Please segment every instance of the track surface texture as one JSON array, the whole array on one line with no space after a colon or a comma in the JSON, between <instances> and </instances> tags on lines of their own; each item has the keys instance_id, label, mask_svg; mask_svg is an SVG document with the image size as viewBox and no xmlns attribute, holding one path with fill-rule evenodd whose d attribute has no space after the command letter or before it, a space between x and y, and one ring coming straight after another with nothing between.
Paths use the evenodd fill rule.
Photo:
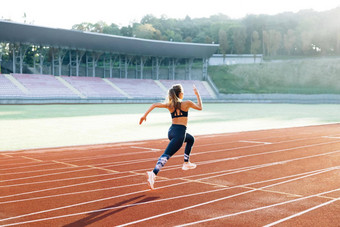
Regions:
<instances>
[{"instance_id":1,"label":"track surface texture","mask_svg":"<svg viewBox=\"0 0 340 227\"><path fill-rule=\"evenodd\" d=\"M315 126L198 136L197 136L190 160L198 165L196 169L185 171L181 169L183 161L183 147L171 158L157 176L154 190L149 189L146 182L145 172L152 170L168 143L165 139L88 146L42 149L0 153L0 226L190 226L340 226L340 124Z\"/></svg>"}]
</instances>

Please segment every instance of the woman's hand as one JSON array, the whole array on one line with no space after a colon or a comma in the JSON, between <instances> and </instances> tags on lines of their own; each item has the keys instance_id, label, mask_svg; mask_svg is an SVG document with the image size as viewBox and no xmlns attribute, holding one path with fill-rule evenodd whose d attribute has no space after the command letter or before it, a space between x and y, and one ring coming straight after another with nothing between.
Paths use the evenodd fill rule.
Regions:
<instances>
[{"instance_id":1,"label":"woman's hand","mask_svg":"<svg viewBox=\"0 0 340 227\"><path fill-rule=\"evenodd\" d=\"M144 114L144 116L140 118L140 120L139 124L141 125L143 121L146 121L146 116Z\"/></svg>"},{"instance_id":2,"label":"woman's hand","mask_svg":"<svg viewBox=\"0 0 340 227\"><path fill-rule=\"evenodd\" d=\"M196 96L200 95L199 94L199 93L195 85L193 85L193 89Z\"/></svg>"}]
</instances>

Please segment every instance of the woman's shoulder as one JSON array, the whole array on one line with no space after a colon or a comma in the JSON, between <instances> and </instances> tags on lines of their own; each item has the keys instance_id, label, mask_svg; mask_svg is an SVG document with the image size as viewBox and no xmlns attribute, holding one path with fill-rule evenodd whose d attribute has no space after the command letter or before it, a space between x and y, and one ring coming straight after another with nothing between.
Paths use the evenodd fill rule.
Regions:
<instances>
[{"instance_id":1,"label":"woman's shoulder","mask_svg":"<svg viewBox=\"0 0 340 227\"><path fill-rule=\"evenodd\" d=\"M191 107L193 102L189 100L185 100L187 101L182 101L181 108L182 106L182 110L186 111Z\"/></svg>"}]
</instances>

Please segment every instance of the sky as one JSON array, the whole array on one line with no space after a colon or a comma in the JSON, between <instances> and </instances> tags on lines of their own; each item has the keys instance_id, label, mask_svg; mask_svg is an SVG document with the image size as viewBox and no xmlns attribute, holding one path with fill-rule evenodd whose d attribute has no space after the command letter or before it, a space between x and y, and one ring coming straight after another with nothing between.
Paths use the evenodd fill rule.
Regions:
<instances>
[{"instance_id":1,"label":"sky","mask_svg":"<svg viewBox=\"0 0 340 227\"><path fill-rule=\"evenodd\" d=\"M108 24L114 23L120 26L126 26L134 22L139 22L146 14L151 14L159 18L164 15L168 18L182 19L188 16L191 18L198 18L207 17L221 13L226 15L233 19L237 19L242 18L249 14L264 14L273 15L284 12L297 12L304 9L312 9L316 11L326 11L340 6L340 0L240 0L159 0L59 0L55 1L47 0L1 0L0 15L0 19L11 19L12 21L24 23L24 14L26 14L26 22L36 25L57 28L71 29L74 24L85 22L95 23L99 21L103 21Z\"/></svg>"}]
</instances>

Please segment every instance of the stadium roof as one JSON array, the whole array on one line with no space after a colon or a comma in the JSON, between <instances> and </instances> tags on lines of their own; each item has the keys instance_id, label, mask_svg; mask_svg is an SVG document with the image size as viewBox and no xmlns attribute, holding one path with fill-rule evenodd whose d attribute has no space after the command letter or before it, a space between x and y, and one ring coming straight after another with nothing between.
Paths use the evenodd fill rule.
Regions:
<instances>
[{"instance_id":1,"label":"stadium roof","mask_svg":"<svg viewBox=\"0 0 340 227\"><path fill-rule=\"evenodd\" d=\"M0 42L28 44L40 45L54 47L58 47L67 49L108 52L112 53L142 56L172 57L177 58L208 58L215 53L219 45L215 44L207 44L185 43L178 42L160 41L118 36L99 33L94 33L72 30L45 27L11 22L0 20Z\"/></svg>"}]
</instances>

